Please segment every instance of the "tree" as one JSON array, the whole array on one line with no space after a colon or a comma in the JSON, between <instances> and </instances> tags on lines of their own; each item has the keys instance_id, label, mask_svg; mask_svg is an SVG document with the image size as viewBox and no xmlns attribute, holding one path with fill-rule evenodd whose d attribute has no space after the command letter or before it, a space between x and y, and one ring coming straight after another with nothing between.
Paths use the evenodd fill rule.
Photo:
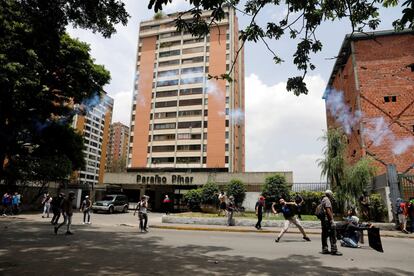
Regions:
<instances>
[{"instance_id":1,"label":"tree","mask_svg":"<svg viewBox=\"0 0 414 276\"><path fill-rule=\"evenodd\" d=\"M218 202L218 198L219 188L217 184L213 182L207 182L201 189L201 202L205 204L216 205Z\"/></svg>"},{"instance_id":2,"label":"tree","mask_svg":"<svg viewBox=\"0 0 414 276\"><path fill-rule=\"evenodd\" d=\"M245 185L241 180L237 179L231 179L230 183L226 186L226 190L227 196L232 196L234 197L236 206L241 206L246 196L246 190L247 192Z\"/></svg>"},{"instance_id":3,"label":"tree","mask_svg":"<svg viewBox=\"0 0 414 276\"><path fill-rule=\"evenodd\" d=\"M271 202L278 202L279 198L283 198L287 200L288 200L289 192L289 188L286 182L286 178L284 176L280 175L274 175L272 176L268 176L265 180L265 182L262 188L262 194L265 198Z\"/></svg>"},{"instance_id":4,"label":"tree","mask_svg":"<svg viewBox=\"0 0 414 276\"><path fill-rule=\"evenodd\" d=\"M121 1L113 0L71 0L63 1L41 0L3 0L0 5L0 85L1 89L0 97L0 178L12 184L19 175L12 175L18 171L22 173L29 167L21 165L29 161L45 159L54 161L64 151L63 159L71 161L71 169L77 169L83 166L83 142L70 126L71 120L75 113L74 106L93 96L101 93L103 86L109 82L110 74L103 66L95 64L89 53L90 49L88 45L70 37L65 32L66 26L71 23L76 27L90 29L94 32L99 32L105 37L110 37L115 31L115 24L119 23L126 24L128 16ZM60 137L62 133L67 133L66 144L45 142ZM34 166L35 171L42 166Z\"/></svg>"},{"instance_id":5,"label":"tree","mask_svg":"<svg viewBox=\"0 0 414 276\"><path fill-rule=\"evenodd\" d=\"M230 6L244 14L251 17L250 23L244 29L240 31L241 49L247 41L260 42L264 43L271 53L276 64L282 63L283 59L274 51L270 47L268 41L280 39L284 36L299 40L293 61L297 68L302 74L289 78L287 82L287 89L297 95L309 93L304 80L308 70L313 70L317 67L311 62L311 55L322 50L322 43L317 37L317 28L326 21L331 21L349 19L353 31L363 32L366 28L374 30L378 27L380 20L378 10L381 6L387 7L399 5L400 1L396 0L360 0L338 1L316 1L288 0L284 1L274 0L249 0L245 2L244 7L239 8L240 0L188 0L192 6L189 10L178 13L176 21L177 30L187 31L196 36L204 36L209 33L210 28L226 17L224 7ZM408 27L414 29L414 0L404 0L402 4L404 8L402 18L395 21L393 25L398 30ZM256 19L260 17L262 10L268 6L273 6L273 11L278 10L282 11L287 10L285 17L278 22L269 22L264 26L260 26ZM172 0L149 0L148 8L158 12L166 5L172 2ZM211 77L231 80L230 75L234 66L234 61L229 73ZM201 16L203 10L211 10L211 18L207 20ZM188 20L187 15L192 15L193 20Z\"/></svg>"},{"instance_id":6,"label":"tree","mask_svg":"<svg viewBox=\"0 0 414 276\"><path fill-rule=\"evenodd\" d=\"M187 192L184 196L184 200L186 201L188 208L192 211L199 211L200 209L200 205L202 201L202 189L200 188L196 189L193 189Z\"/></svg>"},{"instance_id":7,"label":"tree","mask_svg":"<svg viewBox=\"0 0 414 276\"><path fill-rule=\"evenodd\" d=\"M326 141L326 144L323 151L324 158L318 161L318 166L322 168L321 175L327 177L332 189L336 191L336 188L341 186L344 181L345 173L345 161L346 139L346 135L339 129L329 129L322 138L322 139Z\"/></svg>"}]
</instances>

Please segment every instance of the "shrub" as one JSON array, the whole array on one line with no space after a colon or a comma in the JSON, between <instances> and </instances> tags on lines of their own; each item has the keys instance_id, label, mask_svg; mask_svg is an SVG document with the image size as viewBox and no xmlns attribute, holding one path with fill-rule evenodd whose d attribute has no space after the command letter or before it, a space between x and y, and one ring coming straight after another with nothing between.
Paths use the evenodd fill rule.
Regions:
<instances>
[{"instance_id":1,"label":"shrub","mask_svg":"<svg viewBox=\"0 0 414 276\"><path fill-rule=\"evenodd\" d=\"M246 196L246 191L247 191L244 183L240 180L236 179L232 179L228 185L226 186L226 190L227 196L232 196L235 198L235 202L236 206L241 206Z\"/></svg>"},{"instance_id":2,"label":"shrub","mask_svg":"<svg viewBox=\"0 0 414 276\"><path fill-rule=\"evenodd\" d=\"M199 211L200 209L201 200L202 196L202 189L200 188L196 189L193 189L189 191L184 195L184 199L187 204L188 208L192 211Z\"/></svg>"},{"instance_id":3,"label":"shrub","mask_svg":"<svg viewBox=\"0 0 414 276\"><path fill-rule=\"evenodd\" d=\"M370 205L369 208L371 220L377 222L384 222L387 213L387 209L386 206L384 206L381 195L380 194L376 194L374 193L369 196L370 201Z\"/></svg>"},{"instance_id":4,"label":"shrub","mask_svg":"<svg viewBox=\"0 0 414 276\"><path fill-rule=\"evenodd\" d=\"M217 184L213 182L207 182L201 189L201 203L206 204L217 205L218 203L218 198L219 188Z\"/></svg>"},{"instance_id":5,"label":"shrub","mask_svg":"<svg viewBox=\"0 0 414 276\"><path fill-rule=\"evenodd\" d=\"M320 202L324 195L324 192L308 191L302 191L300 192L290 192L290 200L293 201L298 193L302 198L303 198L304 202L301 209L302 214L313 215L314 215L315 209L316 207Z\"/></svg>"},{"instance_id":6,"label":"shrub","mask_svg":"<svg viewBox=\"0 0 414 276\"><path fill-rule=\"evenodd\" d=\"M287 198L289 195L289 188L286 182L286 180L284 176L278 175L274 175L266 178L264 184L262 188L262 194L266 199L266 201L271 202L278 202L278 201L280 197Z\"/></svg>"}]
</instances>

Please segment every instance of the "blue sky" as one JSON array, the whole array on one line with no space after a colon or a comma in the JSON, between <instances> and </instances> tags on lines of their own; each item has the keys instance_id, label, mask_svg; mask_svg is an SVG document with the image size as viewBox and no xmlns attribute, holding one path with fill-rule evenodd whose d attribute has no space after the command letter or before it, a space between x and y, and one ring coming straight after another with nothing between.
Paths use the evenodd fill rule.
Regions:
<instances>
[{"instance_id":1,"label":"blue sky","mask_svg":"<svg viewBox=\"0 0 414 276\"><path fill-rule=\"evenodd\" d=\"M295 41L285 39L269 44L286 61L280 65L275 65L264 44L246 43L245 48L246 116L246 171L293 171L294 182L321 182L320 171L315 162L322 157L323 142L319 139L326 128L325 102L321 98L334 63L345 34L352 32L349 21L323 23L316 34L323 44L323 50L312 58L317 68L308 74L306 81L309 87L310 94L297 97L285 90L287 78L298 74L291 60L296 47ZM111 72L112 80L105 88L109 95L115 99L113 120L129 125L138 35L139 22L153 17L153 11L147 9L148 0L126 0L126 8L131 16L127 26L118 25L117 32L110 40L86 30L72 29L68 30L71 35L90 44L91 52L97 63L102 64ZM283 6L276 10L274 6L265 9L258 19L258 24L264 24L269 21L280 20L286 11ZM382 21L379 30L392 29L391 22L402 14L400 7L381 11ZM163 11L170 13L185 9L187 3L183 0L175 0ZM251 19L238 13L240 29L246 26Z\"/></svg>"}]
</instances>

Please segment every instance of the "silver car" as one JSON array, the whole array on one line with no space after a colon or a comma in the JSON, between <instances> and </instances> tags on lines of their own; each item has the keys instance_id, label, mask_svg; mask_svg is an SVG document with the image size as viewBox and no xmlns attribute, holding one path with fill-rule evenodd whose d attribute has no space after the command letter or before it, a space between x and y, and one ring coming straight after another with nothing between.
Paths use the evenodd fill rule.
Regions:
<instances>
[{"instance_id":1,"label":"silver car","mask_svg":"<svg viewBox=\"0 0 414 276\"><path fill-rule=\"evenodd\" d=\"M128 212L128 198L124 195L120 195L114 194L112 195L107 195L102 198L102 200L97 201L92 205L92 209L94 213L98 212L99 211L103 211L111 214L115 212L124 212L124 213Z\"/></svg>"}]
</instances>

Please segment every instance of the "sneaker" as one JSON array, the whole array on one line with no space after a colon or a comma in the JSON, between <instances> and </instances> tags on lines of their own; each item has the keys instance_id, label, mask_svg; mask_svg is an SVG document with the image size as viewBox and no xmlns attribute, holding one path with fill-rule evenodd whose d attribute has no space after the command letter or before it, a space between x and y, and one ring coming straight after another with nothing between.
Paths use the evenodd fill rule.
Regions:
<instances>
[{"instance_id":1,"label":"sneaker","mask_svg":"<svg viewBox=\"0 0 414 276\"><path fill-rule=\"evenodd\" d=\"M306 241L310 241L309 242L311 241L309 237L305 236L302 238Z\"/></svg>"},{"instance_id":2,"label":"sneaker","mask_svg":"<svg viewBox=\"0 0 414 276\"><path fill-rule=\"evenodd\" d=\"M333 251L332 250L331 255L338 256L342 256L343 254L337 251Z\"/></svg>"},{"instance_id":3,"label":"sneaker","mask_svg":"<svg viewBox=\"0 0 414 276\"><path fill-rule=\"evenodd\" d=\"M326 254L331 254L331 252L329 250L325 249L323 250L322 250L321 254L328 255Z\"/></svg>"},{"instance_id":4,"label":"sneaker","mask_svg":"<svg viewBox=\"0 0 414 276\"><path fill-rule=\"evenodd\" d=\"M403 229L402 232L408 234L410 233L405 229Z\"/></svg>"},{"instance_id":5,"label":"sneaker","mask_svg":"<svg viewBox=\"0 0 414 276\"><path fill-rule=\"evenodd\" d=\"M54 229L54 234L57 235L58 229L59 228L55 226Z\"/></svg>"},{"instance_id":6,"label":"sneaker","mask_svg":"<svg viewBox=\"0 0 414 276\"><path fill-rule=\"evenodd\" d=\"M83 225L87 223L86 222L82 222Z\"/></svg>"},{"instance_id":7,"label":"sneaker","mask_svg":"<svg viewBox=\"0 0 414 276\"><path fill-rule=\"evenodd\" d=\"M275 242L278 243L280 240L279 236L276 240L275 238Z\"/></svg>"},{"instance_id":8,"label":"sneaker","mask_svg":"<svg viewBox=\"0 0 414 276\"><path fill-rule=\"evenodd\" d=\"M73 233L69 231L68 231L64 234L69 235L73 235Z\"/></svg>"}]
</instances>

